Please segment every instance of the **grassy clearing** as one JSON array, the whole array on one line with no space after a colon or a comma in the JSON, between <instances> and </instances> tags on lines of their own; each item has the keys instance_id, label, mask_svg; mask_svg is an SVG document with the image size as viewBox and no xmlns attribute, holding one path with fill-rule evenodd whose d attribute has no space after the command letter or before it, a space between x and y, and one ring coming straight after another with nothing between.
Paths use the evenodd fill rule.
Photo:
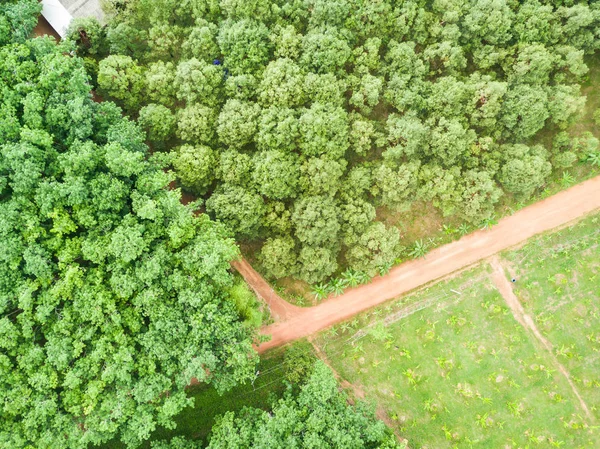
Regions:
<instances>
[{"instance_id":1,"label":"grassy clearing","mask_svg":"<svg viewBox=\"0 0 600 449\"><path fill-rule=\"evenodd\" d=\"M261 373L253 384L249 383L237 387L220 396L212 386L199 385L189 388L188 393L190 397L194 398L194 407L184 409L175 419L177 426L174 430L159 428L153 433L149 441L144 444L141 448L150 448L150 441L162 439L169 439L175 436L184 436L188 438L205 442L214 423L214 418L228 411L237 411L244 407L254 407L268 410L273 398L281 398L285 390L285 386L283 382L283 371L284 349L279 349L266 354L259 363L258 369ZM102 449L123 449L126 447L118 441L114 441L101 446Z\"/></svg>"},{"instance_id":2,"label":"grassy clearing","mask_svg":"<svg viewBox=\"0 0 600 449\"><path fill-rule=\"evenodd\" d=\"M412 448L520 448L547 447L600 448L600 435L584 419L578 402L564 378L554 367L550 356L525 329L518 324L489 279L488 267L484 266L464 273L451 280L439 283L362 317L353 323L346 323L322 335L318 341L336 370L384 409ZM383 326L385 316L395 316L399 321ZM356 333L352 331L362 326L363 330Z\"/></svg>"},{"instance_id":3,"label":"grassy clearing","mask_svg":"<svg viewBox=\"0 0 600 449\"><path fill-rule=\"evenodd\" d=\"M511 268L520 281L515 286L515 292L543 335L553 344L555 354L560 362L568 369L580 393L596 419L600 423L600 229L600 215L595 215L557 233L535 239L519 250L507 253L503 256L512 264Z\"/></svg>"}]
</instances>

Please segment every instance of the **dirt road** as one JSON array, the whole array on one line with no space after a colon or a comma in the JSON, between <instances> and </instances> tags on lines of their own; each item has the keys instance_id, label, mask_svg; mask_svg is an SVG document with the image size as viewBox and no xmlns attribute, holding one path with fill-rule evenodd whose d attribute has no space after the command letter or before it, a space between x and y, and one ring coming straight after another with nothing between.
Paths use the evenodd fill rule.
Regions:
<instances>
[{"instance_id":1,"label":"dirt road","mask_svg":"<svg viewBox=\"0 0 600 449\"><path fill-rule=\"evenodd\" d=\"M588 213L600 208L600 176L599 176L523 209L511 216L503 219L490 230L475 232L457 241L434 250L424 258L405 263L394 268L388 275L374 279L371 283L349 290L340 296L310 308L287 309L287 319L264 328L262 333L273 335L271 340L258 346L260 352L312 334L351 317L359 313L425 284L468 266L541 233L563 225Z\"/></svg>"},{"instance_id":2,"label":"dirt road","mask_svg":"<svg viewBox=\"0 0 600 449\"><path fill-rule=\"evenodd\" d=\"M254 291L258 297L262 298L267 304L270 310L271 315L274 321L284 321L290 319L304 309L289 303L280 297L266 281L252 267L243 257L241 260L232 262L232 266L241 274L249 285Z\"/></svg>"}]
</instances>

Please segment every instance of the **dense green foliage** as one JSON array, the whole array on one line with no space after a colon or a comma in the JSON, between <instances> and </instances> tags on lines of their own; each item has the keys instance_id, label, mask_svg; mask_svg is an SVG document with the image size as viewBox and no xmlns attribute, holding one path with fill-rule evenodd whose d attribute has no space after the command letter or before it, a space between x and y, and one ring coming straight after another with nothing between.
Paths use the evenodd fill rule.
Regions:
<instances>
[{"instance_id":1,"label":"dense green foliage","mask_svg":"<svg viewBox=\"0 0 600 449\"><path fill-rule=\"evenodd\" d=\"M82 448L117 437L134 448L159 425L172 428L174 415L191 402L183 390L193 376L221 391L253 377L256 358L251 347L255 327L260 321L253 302L235 286L229 264L239 253L226 228L180 203L180 191L167 188L174 176L164 170L164 157L149 157L144 132L133 122L123 118L120 108L111 102L93 103L82 59L70 55L70 44L57 46L52 38L25 39L17 32L13 43L0 40L0 449L39 448ZM19 18L19 7L4 3L0 8L0 22L16 29L33 26L30 20ZM142 72L131 65L118 63L119 69L133 76ZM146 114L150 121L160 110ZM33 2L23 2L20 7L29 8Z\"/></svg>"},{"instance_id":2,"label":"dense green foliage","mask_svg":"<svg viewBox=\"0 0 600 449\"><path fill-rule=\"evenodd\" d=\"M371 225L376 218L374 205L404 213L416 201L430 202L446 216L454 216L476 225L492 216L496 202L506 193L523 202L544 185L554 165L558 170L586 154L561 155L560 148L531 147L531 139L544 127L562 130L574 121L585 103L579 86L588 69L582 57L597 50L600 10L596 2L551 1L463 0L254 0L134 0L113 2L113 19L100 37L109 54L99 56L80 43L80 54L99 58L98 90L117 100L135 116L139 109L150 140L167 139L167 147L180 155L175 167L183 187L206 197L209 214L228 225L242 239L261 241L265 272L273 277L295 275L309 282L319 282L342 266L373 273L398 258L398 229ZM163 105L179 118L175 136L170 136L167 115Z\"/></svg>"},{"instance_id":3,"label":"dense green foliage","mask_svg":"<svg viewBox=\"0 0 600 449\"><path fill-rule=\"evenodd\" d=\"M0 6L0 45L4 45L12 41L21 43L28 39L33 29L37 23L37 15L41 12L42 6L37 0L3 0Z\"/></svg>"},{"instance_id":4,"label":"dense green foliage","mask_svg":"<svg viewBox=\"0 0 600 449\"><path fill-rule=\"evenodd\" d=\"M265 449L312 448L345 449L400 449L394 435L390 433L382 422L377 420L370 408L359 402L355 406L348 405L346 396L338 390L338 385L330 369L321 362L317 362L305 384L301 386L299 393L294 394L289 390L285 397L272 404L272 409L268 411L254 408L244 408L240 413L228 412L219 418L210 435L209 449L233 449L250 448ZM157 441L152 444L152 449L199 449L199 445L179 437L168 441Z\"/></svg>"},{"instance_id":5,"label":"dense green foliage","mask_svg":"<svg viewBox=\"0 0 600 449\"><path fill-rule=\"evenodd\" d=\"M182 410L174 419L177 427L171 428L158 427L147 441L141 445L139 449L148 449L154 444L165 444L165 441L171 441L178 436L190 440L202 447L208 445L208 437L213 426L216 418L230 411L238 411L245 407L249 407L269 410L273 401L283 397L289 386L287 382L282 381L281 365L288 348L280 348L261 356L256 367L257 376L249 381L237 385L225 392L219 392L212 384L199 384L189 386L186 390L187 395L191 399L192 405ZM96 449L125 449L125 445L114 439ZM307 373L309 374L315 360L310 351L306 355L310 364ZM309 377L305 376L303 381Z\"/></svg>"}]
</instances>

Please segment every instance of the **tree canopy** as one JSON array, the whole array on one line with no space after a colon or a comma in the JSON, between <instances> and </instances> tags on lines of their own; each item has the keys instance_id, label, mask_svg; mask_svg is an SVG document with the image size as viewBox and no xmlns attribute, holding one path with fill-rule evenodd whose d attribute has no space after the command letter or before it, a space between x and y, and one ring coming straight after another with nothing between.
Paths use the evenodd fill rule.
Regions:
<instances>
[{"instance_id":1,"label":"tree canopy","mask_svg":"<svg viewBox=\"0 0 600 449\"><path fill-rule=\"evenodd\" d=\"M371 251L369 272L388 265L399 256L400 247L389 246L397 231L372 225L387 208L399 214L410 209L416 201L428 202L444 215L477 225L491 217L503 194L522 202L544 186L553 169L561 169L583 155L573 151L563 157L559 146L540 151L533 141L542 129L565 129L579 117L586 99L579 90L588 70L583 57L599 49L600 9L597 2L474 0L470 1L316 0L226 0L216 1L133 0L113 3L111 18L103 34L90 24L90 31L109 50L103 55L79 43L78 54L99 60L99 89L141 120L151 142L162 137L165 148L180 156L173 165L182 186L206 199L210 216L227 224L243 240L256 240L263 248L263 261L274 261L273 248L286 248L281 261L296 253L295 263L284 263L285 270L262 267L273 277L293 275L310 282L321 281L339 267L357 263L369 242L382 238L377 258ZM349 233L339 232L337 216L324 228L309 217L328 219L327 211L349 211L363 202L373 205L377 212L360 215L369 221ZM210 147L184 163L180 155L184 144ZM309 260L327 239L320 264ZM173 116L178 118L174 138L169 125ZM319 226L329 238L315 238ZM171 116L154 105L160 104L173 111ZM285 217L291 217L293 225L284 225Z\"/></svg>"},{"instance_id":2,"label":"tree canopy","mask_svg":"<svg viewBox=\"0 0 600 449\"><path fill-rule=\"evenodd\" d=\"M290 394L274 404L270 412L248 408L237 414L229 412L220 418L212 430L208 449L234 449L244 447L265 448L285 448L294 447L301 448L318 447L336 449L357 448L400 449L395 437L381 421L376 420L372 411L362 403L352 406L348 405L346 396L339 392L337 382L329 368L323 362L317 362L312 373L296 397Z\"/></svg>"},{"instance_id":3,"label":"tree canopy","mask_svg":"<svg viewBox=\"0 0 600 449\"><path fill-rule=\"evenodd\" d=\"M307 448L350 449L400 449L406 446L397 442L396 438L385 426L382 422L376 419L372 410L362 402L352 405L348 404L346 395L340 391L332 372L324 363L317 361L298 393L288 390L285 397L273 403L269 411L252 408L244 408L239 413L229 412L218 418L209 437L208 449L232 449L247 448L268 449ZM152 449L199 449L199 444L177 437L169 441L158 441L153 443Z\"/></svg>"},{"instance_id":4,"label":"tree canopy","mask_svg":"<svg viewBox=\"0 0 600 449\"><path fill-rule=\"evenodd\" d=\"M174 174L164 170L168 159L161 153L152 156L144 142L147 134L112 102L93 102L83 60L71 54L71 43L57 45L52 38L26 39L21 32L11 34L13 42L0 38L0 302L0 448L56 448L79 449L117 437L130 447L137 447L157 426L174 427L173 417L191 402L184 390L192 377L224 390L253 376L256 357L251 347L257 319L234 295L230 261L238 256L238 249L226 227L180 203L181 191L168 189ZM143 82L142 69L127 55L104 59L99 76L123 77L124 84L114 83L111 92L130 108L139 100L130 86ZM210 181L213 171L205 172L191 158L199 154L208 160L212 148L188 145L182 148L176 165L182 171L194 169L188 184L201 191ZM36 2L23 2L20 9L11 3L0 6L0 23L28 34L33 24L19 15L40 10ZM148 105L141 116L152 138L162 139L172 125L170 108Z\"/></svg>"}]
</instances>

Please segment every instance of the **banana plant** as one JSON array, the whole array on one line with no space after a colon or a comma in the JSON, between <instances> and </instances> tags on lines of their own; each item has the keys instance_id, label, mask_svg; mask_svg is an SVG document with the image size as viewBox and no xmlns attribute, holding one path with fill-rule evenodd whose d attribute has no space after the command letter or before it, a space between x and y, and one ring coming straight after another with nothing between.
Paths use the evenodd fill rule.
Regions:
<instances>
[{"instance_id":1,"label":"banana plant","mask_svg":"<svg viewBox=\"0 0 600 449\"><path fill-rule=\"evenodd\" d=\"M426 243L421 240L417 240L414 244L413 248L410 252L409 255L413 258L417 259L415 258L425 257L428 248Z\"/></svg>"}]
</instances>

